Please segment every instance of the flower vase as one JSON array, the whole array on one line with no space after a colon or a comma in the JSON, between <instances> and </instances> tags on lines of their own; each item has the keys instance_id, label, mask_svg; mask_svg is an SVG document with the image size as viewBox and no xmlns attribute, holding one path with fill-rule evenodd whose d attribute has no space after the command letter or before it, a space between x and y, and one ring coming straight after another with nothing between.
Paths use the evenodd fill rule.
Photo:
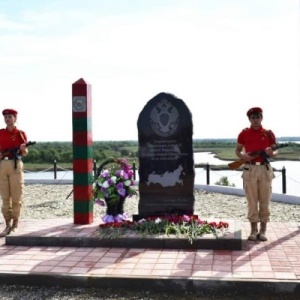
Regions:
<instances>
[{"instance_id":1,"label":"flower vase","mask_svg":"<svg viewBox=\"0 0 300 300\"><path fill-rule=\"evenodd\" d=\"M119 197L118 201L114 201L112 202L110 198L105 198L106 205L107 207L106 214L103 219L103 220L105 223L114 222L121 222L127 218L124 213L124 203L126 199L126 195L125 197L119 196Z\"/></svg>"},{"instance_id":2,"label":"flower vase","mask_svg":"<svg viewBox=\"0 0 300 300\"><path fill-rule=\"evenodd\" d=\"M118 214L119 214L123 215L124 213L124 204L126 199L126 195L125 197L120 196L118 202L116 203L117 209L116 207L117 213Z\"/></svg>"},{"instance_id":3,"label":"flower vase","mask_svg":"<svg viewBox=\"0 0 300 300\"><path fill-rule=\"evenodd\" d=\"M117 215L117 203L119 202L113 202L113 204L110 198L105 198L106 206L107 207L106 212L107 215L113 216Z\"/></svg>"}]
</instances>

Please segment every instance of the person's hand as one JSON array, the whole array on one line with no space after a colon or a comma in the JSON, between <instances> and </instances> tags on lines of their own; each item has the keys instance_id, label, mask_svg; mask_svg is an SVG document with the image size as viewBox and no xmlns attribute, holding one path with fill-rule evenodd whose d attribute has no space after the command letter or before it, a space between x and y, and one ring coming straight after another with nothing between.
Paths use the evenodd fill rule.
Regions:
<instances>
[{"instance_id":1,"label":"person's hand","mask_svg":"<svg viewBox=\"0 0 300 300\"><path fill-rule=\"evenodd\" d=\"M251 156L246 153L242 155L242 160L248 162L246 161L250 161L254 159L255 157L256 156Z\"/></svg>"},{"instance_id":2,"label":"person's hand","mask_svg":"<svg viewBox=\"0 0 300 300\"><path fill-rule=\"evenodd\" d=\"M271 147L267 147L265 150L265 153L269 156L273 156L273 149Z\"/></svg>"},{"instance_id":3,"label":"person's hand","mask_svg":"<svg viewBox=\"0 0 300 300\"><path fill-rule=\"evenodd\" d=\"M26 148L26 144L24 143L20 145L20 151L23 152L24 152Z\"/></svg>"},{"instance_id":4,"label":"person's hand","mask_svg":"<svg viewBox=\"0 0 300 300\"><path fill-rule=\"evenodd\" d=\"M20 145L19 151L21 155L26 156L28 154L28 150L26 144L24 143Z\"/></svg>"}]
</instances>

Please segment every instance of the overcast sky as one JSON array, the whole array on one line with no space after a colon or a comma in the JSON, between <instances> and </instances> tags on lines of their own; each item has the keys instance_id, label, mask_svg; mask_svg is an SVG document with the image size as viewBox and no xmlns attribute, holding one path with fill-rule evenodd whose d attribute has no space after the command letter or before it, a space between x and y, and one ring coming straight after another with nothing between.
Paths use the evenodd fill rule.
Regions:
<instances>
[{"instance_id":1,"label":"overcast sky","mask_svg":"<svg viewBox=\"0 0 300 300\"><path fill-rule=\"evenodd\" d=\"M0 109L13 108L19 110L18 127L26 132L29 140L42 141L72 141L72 84L82 78L92 86L92 127L94 140L138 140L137 119L145 104L158 93L165 92L173 94L184 101L192 113L194 132L193 138L235 138L240 131L249 125L246 112L250 107L259 106L264 110L263 125L268 129L272 129L277 137L288 136L300 136L300 97L299 4L298 0L119 0L60 0L46 1L0 0Z\"/></svg>"}]
</instances>

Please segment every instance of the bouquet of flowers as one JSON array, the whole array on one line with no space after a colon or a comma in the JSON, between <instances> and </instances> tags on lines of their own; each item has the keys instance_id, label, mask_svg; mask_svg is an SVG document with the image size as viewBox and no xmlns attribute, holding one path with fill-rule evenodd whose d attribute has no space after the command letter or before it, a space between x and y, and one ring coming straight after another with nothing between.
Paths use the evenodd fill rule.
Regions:
<instances>
[{"instance_id":1,"label":"bouquet of flowers","mask_svg":"<svg viewBox=\"0 0 300 300\"><path fill-rule=\"evenodd\" d=\"M99 238L115 238L125 236L128 232L128 230L134 231L138 237L157 236L165 235L169 237L173 235L180 238L186 238L191 245L196 240L206 234L211 234L217 238L225 235L228 230L229 224L226 222L209 222L205 220L198 219L198 217L185 215L181 216L175 215L168 215L170 216L150 217L136 221L125 221L121 223L109 223L100 225Z\"/></svg>"},{"instance_id":2,"label":"bouquet of flowers","mask_svg":"<svg viewBox=\"0 0 300 300\"><path fill-rule=\"evenodd\" d=\"M98 176L94 182L93 187L94 202L102 206L106 205L109 206L115 206L116 208L113 213L108 212L103 218L104 223L118 221L123 221L125 217L123 213L123 209L122 205L118 205L119 201L124 201L126 197L130 197L134 195L137 195L137 191L133 188L134 184L133 177L134 174L130 164L128 163L126 159L122 159L114 158L106 161L99 167ZM111 164L109 168L102 168L108 164Z\"/></svg>"}]
</instances>

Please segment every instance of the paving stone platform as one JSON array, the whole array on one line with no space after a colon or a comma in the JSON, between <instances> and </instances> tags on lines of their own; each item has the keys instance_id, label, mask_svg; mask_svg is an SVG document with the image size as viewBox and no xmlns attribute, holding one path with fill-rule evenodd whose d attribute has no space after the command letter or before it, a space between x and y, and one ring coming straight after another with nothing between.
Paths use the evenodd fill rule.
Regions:
<instances>
[{"instance_id":1,"label":"paving stone platform","mask_svg":"<svg viewBox=\"0 0 300 300\"><path fill-rule=\"evenodd\" d=\"M243 222L239 224L242 248L238 250L203 249L182 249L154 248L149 245L143 248L139 248L124 242L123 247L101 246L88 245L85 239L96 238L97 223L86 225L74 225L71 219L20 221L21 228L18 233L0 239L0 284L18 284L78 287L113 287L152 290L161 290L173 292L182 291L217 291L221 294L227 291L267 296L273 294L291 295L297 297L292 299L300 299L300 223L293 223L269 222L267 231L268 241L264 242L258 241L253 242L246 240L250 230L249 222ZM76 245L44 245L39 241L38 245L25 245L26 238L33 243L44 237L60 237L62 241L77 240Z\"/></svg>"}]
</instances>

